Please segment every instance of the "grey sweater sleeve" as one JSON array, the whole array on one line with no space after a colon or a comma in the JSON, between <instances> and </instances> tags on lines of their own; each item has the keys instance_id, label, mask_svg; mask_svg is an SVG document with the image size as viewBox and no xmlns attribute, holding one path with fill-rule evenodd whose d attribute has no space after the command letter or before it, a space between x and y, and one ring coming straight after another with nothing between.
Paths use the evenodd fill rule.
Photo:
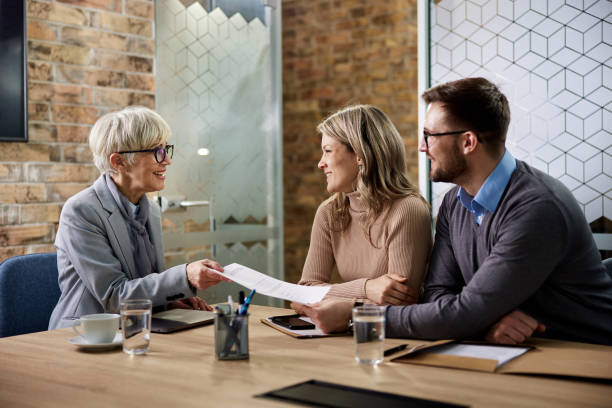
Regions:
<instances>
[{"instance_id":1,"label":"grey sweater sleeve","mask_svg":"<svg viewBox=\"0 0 612 408\"><path fill-rule=\"evenodd\" d=\"M507 211L504 219L496 230L489 256L482 263L471 280L465 285L454 256L450 238L461 240L461 236L452 237L453 231L449 231L450 213L447 207L439 214L436 239L425 292L428 303L406 306L388 307L387 312L387 336L392 337L406 337L430 339L452 338L457 339L475 335L482 332L508 313L515 309L537 291L562 257L567 241L567 228L560 210L550 200L541 200L535 203L524 202ZM451 202L446 198L444 208Z\"/></svg>"}]
</instances>

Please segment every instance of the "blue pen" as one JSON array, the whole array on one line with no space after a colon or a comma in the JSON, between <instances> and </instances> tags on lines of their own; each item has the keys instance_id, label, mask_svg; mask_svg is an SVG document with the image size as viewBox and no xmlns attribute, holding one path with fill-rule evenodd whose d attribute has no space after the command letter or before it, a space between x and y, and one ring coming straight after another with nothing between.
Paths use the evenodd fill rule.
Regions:
<instances>
[{"instance_id":1,"label":"blue pen","mask_svg":"<svg viewBox=\"0 0 612 408\"><path fill-rule=\"evenodd\" d=\"M250 293L242 307L240 311L240 315L245 315L247 312L249 306L254 295L256 291L254 288Z\"/></svg>"}]
</instances>

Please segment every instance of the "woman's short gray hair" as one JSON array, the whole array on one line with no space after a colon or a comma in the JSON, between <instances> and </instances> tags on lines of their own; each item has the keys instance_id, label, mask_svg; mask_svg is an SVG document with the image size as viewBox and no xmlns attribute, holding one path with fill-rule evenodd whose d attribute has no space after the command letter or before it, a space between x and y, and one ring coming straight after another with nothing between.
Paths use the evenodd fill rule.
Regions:
<instances>
[{"instance_id":1,"label":"woman's short gray hair","mask_svg":"<svg viewBox=\"0 0 612 408\"><path fill-rule=\"evenodd\" d=\"M128 150L138 150L151 148L165 144L171 133L169 125L159 114L150 109L140 106L129 106L119 111L111 112L100 117L96 122L91 130L89 137L89 143L94 159L94 163L101 173L117 173L110 163L110 157L112 153ZM124 154L127 163L133 163L134 153Z\"/></svg>"}]
</instances>

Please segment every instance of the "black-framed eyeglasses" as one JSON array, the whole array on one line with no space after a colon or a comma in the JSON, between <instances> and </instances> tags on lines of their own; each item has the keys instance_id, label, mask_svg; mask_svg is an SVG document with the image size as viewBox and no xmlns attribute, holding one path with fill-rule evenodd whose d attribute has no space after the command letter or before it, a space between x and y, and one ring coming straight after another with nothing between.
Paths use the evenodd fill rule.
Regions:
<instances>
[{"instance_id":1,"label":"black-framed eyeglasses","mask_svg":"<svg viewBox=\"0 0 612 408\"><path fill-rule=\"evenodd\" d=\"M459 130L461 131L456 131L437 133L428 133L427 131L423 131L423 136L427 149L429 149L428 140L429 137L433 136L435 137L440 136L453 135L462 134L466 132L468 132L468 130ZM477 135L476 134L477 139L481 144L482 142L481 138Z\"/></svg>"},{"instance_id":2,"label":"black-framed eyeglasses","mask_svg":"<svg viewBox=\"0 0 612 408\"><path fill-rule=\"evenodd\" d=\"M154 152L154 156L157 163L161 163L165 160L168 155L172 160L173 154L174 145L167 145L164 147L159 147L150 149L138 150L124 151L116 152L121 154L125 153Z\"/></svg>"}]
</instances>

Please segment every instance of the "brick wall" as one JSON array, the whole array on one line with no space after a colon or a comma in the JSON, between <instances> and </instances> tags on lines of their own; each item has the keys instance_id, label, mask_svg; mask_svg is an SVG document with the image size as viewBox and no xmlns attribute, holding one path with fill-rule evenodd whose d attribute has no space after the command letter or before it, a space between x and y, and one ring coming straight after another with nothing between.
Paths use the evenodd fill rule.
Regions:
<instances>
[{"instance_id":1,"label":"brick wall","mask_svg":"<svg viewBox=\"0 0 612 408\"><path fill-rule=\"evenodd\" d=\"M153 0L29 0L27 4L29 107L29 143L0 143L0 260L19 254L53 250L53 241L62 204L66 199L89 185L97 176L87 144L87 136L91 126L101 114L131 104L155 105ZM324 180L316 166L320 156L319 139L314 127L329 113L350 103L373 103L388 113L405 139L412 181L416 182L417 170L416 139L417 69L416 0L392 0L376 2L361 0L283 0L284 191L285 231L285 271L289 281L298 281L308 248L311 223L317 206L327 196Z\"/></svg>"},{"instance_id":2,"label":"brick wall","mask_svg":"<svg viewBox=\"0 0 612 408\"><path fill-rule=\"evenodd\" d=\"M360 0L284 0L283 5L283 122L284 130L283 149L285 240L285 270L286 280L295 282L299 279L308 249L311 225L317 207L328 195L325 189L325 180L316 166L320 157L320 137L314 127L328 114L349 104L366 103L377 105L389 115L403 137L406 145L410 178L416 185L417 181L417 4L416 0L388 0L382 1Z\"/></svg>"},{"instance_id":3,"label":"brick wall","mask_svg":"<svg viewBox=\"0 0 612 408\"><path fill-rule=\"evenodd\" d=\"M87 139L91 126L101 114L132 104L139 104L153 108L155 104L154 51L154 4L152 0L28 0L27 5L29 143L0 143L0 261L8 257L26 253L54 251L53 242L62 205L66 199L89 185L99 174L93 165Z\"/></svg>"}]
</instances>

